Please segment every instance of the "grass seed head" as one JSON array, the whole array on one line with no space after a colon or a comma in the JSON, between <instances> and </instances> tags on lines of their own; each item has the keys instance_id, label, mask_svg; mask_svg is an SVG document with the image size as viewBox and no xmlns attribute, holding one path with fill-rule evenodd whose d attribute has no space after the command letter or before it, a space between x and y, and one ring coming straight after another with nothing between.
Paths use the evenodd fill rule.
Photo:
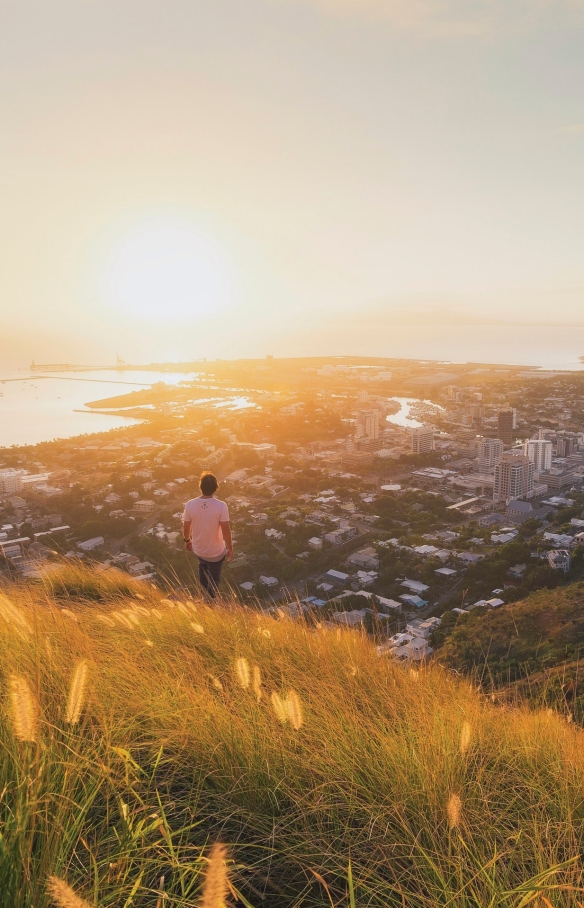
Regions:
<instances>
[{"instance_id":1,"label":"grass seed head","mask_svg":"<svg viewBox=\"0 0 584 908\"><path fill-rule=\"evenodd\" d=\"M80 660L75 667L69 692L66 711L66 723L73 725L78 723L84 704L88 671L88 664L86 660Z\"/></svg>"},{"instance_id":2,"label":"grass seed head","mask_svg":"<svg viewBox=\"0 0 584 908\"><path fill-rule=\"evenodd\" d=\"M468 750L471 744L472 730L471 726L469 722L465 721L462 726L460 738L460 752L464 755Z\"/></svg>"},{"instance_id":3,"label":"grass seed head","mask_svg":"<svg viewBox=\"0 0 584 908\"><path fill-rule=\"evenodd\" d=\"M212 848L208 860L208 865L205 877L201 908L226 908L229 889L228 882L228 872L226 864L227 856L226 848L222 844L216 843Z\"/></svg>"},{"instance_id":4,"label":"grass seed head","mask_svg":"<svg viewBox=\"0 0 584 908\"><path fill-rule=\"evenodd\" d=\"M12 718L12 724L15 737L19 740L25 742L36 742L38 738L38 707L27 680L23 676L12 675L10 679L10 694Z\"/></svg>"},{"instance_id":5,"label":"grass seed head","mask_svg":"<svg viewBox=\"0 0 584 908\"><path fill-rule=\"evenodd\" d=\"M206 633L205 632L204 628L199 624L191 621L190 625L192 629L195 633L202 634Z\"/></svg>"},{"instance_id":6,"label":"grass seed head","mask_svg":"<svg viewBox=\"0 0 584 908\"><path fill-rule=\"evenodd\" d=\"M66 608L62 608L61 611L62 614L69 618L77 623L78 622L78 618L76 614L71 610Z\"/></svg>"},{"instance_id":7,"label":"grass seed head","mask_svg":"<svg viewBox=\"0 0 584 908\"><path fill-rule=\"evenodd\" d=\"M258 702L258 704L261 699L263 694L262 687L261 670L256 664L253 668L253 690L255 695Z\"/></svg>"},{"instance_id":8,"label":"grass seed head","mask_svg":"<svg viewBox=\"0 0 584 908\"><path fill-rule=\"evenodd\" d=\"M460 824L462 805L460 797L454 793L450 797L447 806L447 813L450 830L455 828Z\"/></svg>"},{"instance_id":9,"label":"grass seed head","mask_svg":"<svg viewBox=\"0 0 584 908\"><path fill-rule=\"evenodd\" d=\"M292 726L295 730L299 730L302 726L304 722L302 704L298 695L295 690L290 690L286 699L286 708L288 717Z\"/></svg>"},{"instance_id":10,"label":"grass seed head","mask_svg":"<svg viewBox=\"0 0 584 908\"><path fill-rule=\"evenodd\" d=\"M243 657L239 657L235 663L235 669L238 682L243 689L248 689L250 685L250 671L248 661Z\"/></svg>"},{"instance_id":11,"label":"grass seed head","mask_svg":"<svg viewBox=\"0 0 584 908\"><path fill-rule=\"evenodd\" d=\"M89 902L77 895L73 889L63 880L56 877L50 876L47 886L47 890L53 901L59 908L90 908Z\"/></svg>"},{"instance_id":12,"label":"grass seed head","mask_svg":"<svg viewBox=\"0 0 584 908\"><path fill-rule=\"evenodd\" d=\"M271 702L275 713L278 720L283 724L287 723L289 716L287 706L280 696L274 691L271 695Z\"/></svg>"}]
</instances>

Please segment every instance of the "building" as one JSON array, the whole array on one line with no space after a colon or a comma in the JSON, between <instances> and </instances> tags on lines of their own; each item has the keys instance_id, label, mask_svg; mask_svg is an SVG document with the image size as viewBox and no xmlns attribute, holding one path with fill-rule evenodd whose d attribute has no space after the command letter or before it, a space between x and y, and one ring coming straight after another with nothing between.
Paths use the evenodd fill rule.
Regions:
<instances>
[{"instance_id":1,"label":"building","mask_svg":"<svg viewBox=\"0 0 584 908\"><path fill-rule=\"evenodd\" d=\"M528 499L534 496L534 480L535 466L525 454L503 453L500 461L495 468L495 479L493 495L493 500L508 502L513 499Z\"/></svg>"},{"instance_id":2,"label":"building","mask_svg":"<svg viewBox=\"0 0 584 908\"><path fill-rule=\"evenodd\" d=\"M492 473L499 462L503 453L503 441L499 438L482 438L478 448L478 463L479 473L483 474Z\"/></svg>"},{"instance_id":3,"label":"building","mask_svg":"<svg viewBox=\"0 0 584 908\"><path fill-rule=\"evenodd\" d=\"M549 551L547 555L547 559L550 566L555 570L560 570L566 573L569 571L571 563L571 556L568 549L556 549L558 550Z\"/></svg>"},{"instance_id":4,"label":"building","mask_svg":"<svg viewBox=\"0 0 584 908\"><path fill-rule=\"evenodd\" d=\"M83 551L87 552L104 545L104 539L101 535L87 540L83 542L77 543L77 547Z\"/></svg>"},{"instance_id":5,"label":"building","mask_svg":"<svg viewBox=\"0 0 584 908\"><path fill-rule=\"evenodd\" d=\"M14 494L22 490L22 471L7 468L5 469L0 469L0 495L5 495Z\"/></svg>"},{"instance_id":6,"label":"building","mask_svg":"<svg viewBox=\"0 0 584 908\"><path fill-rule=\"evenodd\" d=\"M538 474L538 480L545 484L548 490L554 492L561 492L572 487L575 480L575 469L573 465L566 465L554 463L549 471Z\"/></svg>"},{"instance_id":7,"label":"building","mask_svg":"<svg viewBox=\"0 0 584 908\"><path fill-rule=\"evenodd\" d=\"M541 430L537 439L530 439L525 442L523 448L523 452L535 466L535 474L545 471L550 471L552 464L553 445L551 441L543 438Z\"/></svg>"},{"instance_id":8,"label":"building","mask_svg":"<svg viewBox=\"0 0 584 908\"><path fill-rule=\"evenodd\" d=\"M137 500L133 506L133 510L140 513L145 513L154 510L155 506L154 501L145 499L143 500Z\"/></svg>"},{"instance_id":9,"label":"building","mask_svg":"<svg viewBox=\"0 0 584 908\"><path fill-rule=\"evenodd\" d=\"M574 436L558 436L556 440L556 456L562 458L569 457L576 452L578 445L578 438Z\"/></svg>"},{"instance_id":10,"label":"building","mask_svg":"<svg viewBox=\"0 0 584 908\"><path fill-rule=\"evenodd\" d=\"M424 454L434 451L434 432L433 427L425 426L411 428L411 450L413 454Z\"/></svg>"},{"instance_id":11,"label":"building","mask_svg":"<svg viewBox=\"0 0 584 908\"><path fill-rule=\"evenodd\" d=\"M509 446L513 444L513 431L516 425L516 409L506 409L498 412L498 437L504 444Z\"/></svg>"},{"instance_id":12,"label":"building","mask_svg":"<svg viewBox=\"0 0 584 908\"><path fill-rule=\"evenodd\" d=\"M356 438L360 438L379 439L380 431L380 415L379 410L375 409L369 410L360 410L357 419L356 434Z\"/></svg>"}]
</instances>

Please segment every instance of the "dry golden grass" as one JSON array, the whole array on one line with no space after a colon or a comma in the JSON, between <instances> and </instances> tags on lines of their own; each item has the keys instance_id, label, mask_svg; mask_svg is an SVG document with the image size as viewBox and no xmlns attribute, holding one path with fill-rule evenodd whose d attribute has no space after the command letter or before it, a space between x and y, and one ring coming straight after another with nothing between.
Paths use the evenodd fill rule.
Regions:
<instances>
[{"instance_id":1,"label":"dry golden grass","mask_svg":"<svg viewBox=\"0 0 584 908\"><path fill-rule=\"evenodd\" d=\"M184 908L200 903L209 841L227 842L233 862L232 885L254 906L315 908L324 904L398 908L518 908L546 898L554 908L578 908L584 901L579 857L584 846L584 734L560 714L494 705L467 681L455 678L438 666L411 671L378 656L368 639L355 631L316 629L239 608L162 600L159 592L142 585L140 599L125 592L118 581L109 592L101 575L93 598L67 599L76 621L61 611L68 584L60 580L57 596L32 587L7 591L10 608L0 601L0 683L6 692L0 722L0 832L0 888L12 908L48 908L48 876L69 880L74 891L92 892L97 904ZM74 589L93 590L91 577L76 578ZM192 633L194 609L204 633ZM36 748L21 748L20 740L36 740Z\"/></svg>"}]
</instances>

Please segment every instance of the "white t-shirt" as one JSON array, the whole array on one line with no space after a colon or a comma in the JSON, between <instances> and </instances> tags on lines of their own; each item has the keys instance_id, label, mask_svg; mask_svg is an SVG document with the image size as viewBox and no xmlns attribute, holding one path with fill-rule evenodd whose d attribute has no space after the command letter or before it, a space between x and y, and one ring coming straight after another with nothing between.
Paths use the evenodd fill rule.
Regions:
<instances>
[{"instance_id":1,"label":"white t-shirt","mask_svg":"<svg viewBox=\"0 0 584 908\"><path fill-rule=\"evenodd\" d=\"M214 498L205 498L201 496L190 500L184 506L183 521L191 521L191 534L193 551L199 558L209 561L219 561L224 557L227 551L220 524L229 521L229 513L226 503Z\"/></svg>"}]
</instances>

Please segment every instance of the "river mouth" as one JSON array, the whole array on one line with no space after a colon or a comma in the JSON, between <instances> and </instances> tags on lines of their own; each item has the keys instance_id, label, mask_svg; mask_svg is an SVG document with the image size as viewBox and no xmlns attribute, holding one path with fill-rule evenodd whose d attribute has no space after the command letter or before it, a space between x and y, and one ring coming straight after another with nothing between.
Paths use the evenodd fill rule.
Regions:
<instances>
[{"instance_id":1,"label":"river mouth","mask_svg":"<svg viewBox=\"0 0 584 908\"><path fill-rule=\"evenodd\" d=\"M386 416L386 422L404 428L418 428L426 423L421 420L430 421L434 417L445 409L433 401L411 397L404 398L398 397L389 398L390 403L394 402L399 405L399 409L394 413Z\"/></svg>"}]
</instances>

